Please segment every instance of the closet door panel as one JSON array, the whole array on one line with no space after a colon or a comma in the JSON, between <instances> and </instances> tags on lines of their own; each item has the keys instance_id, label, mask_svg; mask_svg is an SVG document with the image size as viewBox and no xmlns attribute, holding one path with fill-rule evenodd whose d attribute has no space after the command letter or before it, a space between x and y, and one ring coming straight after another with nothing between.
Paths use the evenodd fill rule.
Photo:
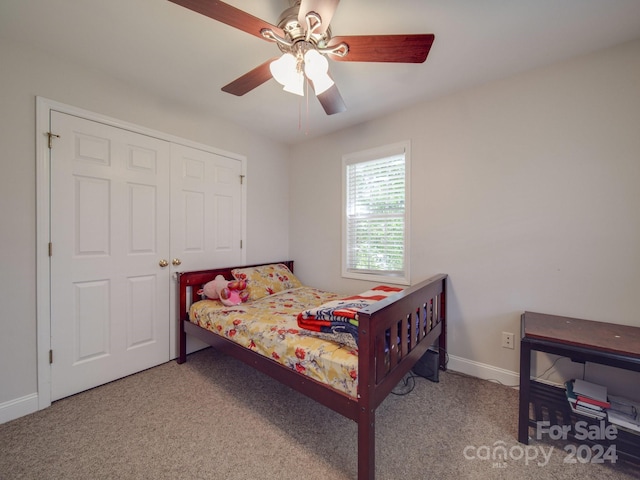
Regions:
<instances>
[{"instance_id":1,"label":"closet door panel","mask_svg":"<svg viewBox=\"0 0 640 480\"><path fill-rule=\"evenodd\" d=\"M172 259L179 261L179 265L172 265L174 272L240 265L243 257L241 245L242 237L242 161L200 149L177 144L172 144L171 207L171 241ZM173 332L172 349L172 357L176 355L178 324L176 316ZM188 339L188 348L190 352L204 347L206 345L194 339ZM172 280L174 291L178 291L174 275ZM171 298L175 302L175 294Z\"/></svg>"},{"instance_id":2,"label":"closet door panel","mask_svg":"<svg viewBox=\"0 0 640 480\"><path fill-rule=\"evenodd\" d=\"M168 297L170 286L170 270L159 265L160 260L169 257L170 144L165 141L64 113L51 112L51 130L59 135L51 150L51 232L52 255L50 259L51 285L51 347L53 354L51 369L52 401L108 382L167 361L170 356L170 303Z\"/></svg>"}]
</instances>

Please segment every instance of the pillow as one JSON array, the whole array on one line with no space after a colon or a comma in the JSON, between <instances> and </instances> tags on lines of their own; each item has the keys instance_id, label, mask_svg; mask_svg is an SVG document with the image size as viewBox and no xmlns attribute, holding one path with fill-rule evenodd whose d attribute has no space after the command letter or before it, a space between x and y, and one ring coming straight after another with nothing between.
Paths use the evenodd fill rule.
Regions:
<instances>
[{"instance_id":1,"label":"pillow","mask_svg":"<svg viewBox=\"0 0 640 480\"><path fill-rule=\"evenodd\" d=\"M233 269L231 273L236 280L245 280L247 285L246 289L249 293L249 301L257 300L272 294L291 289L298 288L303 286L299 279L283 264L270 264L259 266Z\"/></svg>"}]
</instances>

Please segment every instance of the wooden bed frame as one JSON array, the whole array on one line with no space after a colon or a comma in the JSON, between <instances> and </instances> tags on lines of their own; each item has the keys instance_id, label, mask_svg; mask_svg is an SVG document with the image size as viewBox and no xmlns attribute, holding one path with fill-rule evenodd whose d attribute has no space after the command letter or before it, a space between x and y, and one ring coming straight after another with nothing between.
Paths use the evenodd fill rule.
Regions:
<instances>
[{"instance_id":1,"label":"wooden bed frame","mask_svg":"<svg viewBox=\"0 0 640 480\"><path fill-rule=\"evenodd\" d=\"M446 370L446 274L439 274L406 289L361 311L359 315L358 339L358 399L351 397L258 353L243 347L219 335L190 322L188 318L189 305L200 299L197 289L220 274L231 280L231 270L243 266L178 273L180 330L178 364L186 362L186 335L192 335L217 349L238 359L350 419L358 423L358 480L373 480L375 476L375 410L422 356L430 346L436 343L439 350L439 365L442 370ZM283 263L293 272L293 261L273 262Z\"/></svg>"}]
</instances>

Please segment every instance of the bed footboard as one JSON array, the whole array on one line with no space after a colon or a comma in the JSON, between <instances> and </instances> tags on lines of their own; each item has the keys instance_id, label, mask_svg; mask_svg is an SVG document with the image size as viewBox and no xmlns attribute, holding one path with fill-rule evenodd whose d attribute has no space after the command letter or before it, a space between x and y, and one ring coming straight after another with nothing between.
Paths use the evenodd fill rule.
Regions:
<instances>
[{"instance_id":1,"label":"bed footboard","mask_svg":"<svg viewBox=\"0 0 640 480\"><path fill-rule=\"evenodd\" d=\"M358 480L365 480L375 479L375 410L402 378L409 372L430 346L437 342L440 368L444 370L446 366L446 274L439 274L360 311L359 316L359 409L360 415L358 419Z\"/></svg>"}]
</instances>

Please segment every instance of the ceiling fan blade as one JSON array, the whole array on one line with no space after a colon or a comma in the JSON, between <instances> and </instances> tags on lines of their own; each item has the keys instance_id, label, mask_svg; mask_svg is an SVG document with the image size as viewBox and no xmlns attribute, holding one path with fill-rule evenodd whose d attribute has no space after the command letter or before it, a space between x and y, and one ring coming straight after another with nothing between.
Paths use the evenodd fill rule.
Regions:
<instances>
[{"instance_id":1,"label":"ceiling fan blade","mask_svg":"<svg viewBox=\"0 0 640 480\"><path fill-rule=\"evenodd\" d=\"M302 0L300 6L298 17L298 20L301 25L305 25L306 23L305 17L308 12L313 12L318 13L322 21L320 27L313 33L324 33L328 28L335 11L336 10L340 0Z\"/></svg>"},{"instance_id":2,"label":"ceiling fan blade","mask_svg":"<svg viewBox=\"0 0 640 480\"><path fill-rule=\"evenodd\" d=\"M402 34L398 35L341 36L333 37L330 41L328 47L332 47L344 43L349 46L347 56L329 55L334 61L377 62L420 63L425 61L435 38L433 34Z\"/></svg>"},{"instance_id":3,"label":"ceiling fan blade","mask_svg":"<svg viewBox=\"0 0 640 480\"><path fill-rule=\"evenodd\" d=\"M317 97L324 110L327 115L331 115L342 112L346 111L346 105L336 85L334 85L321 94L317 95Z\"/></svg>"},{"instance_id":4,"label":"ceiling fan blade","mask_svg":"<svg viewBox=\"0 0 640 480\"><path fill-rule=\"evenodd\" d=\"M242 96L272 78L272 75L269 67L271 63L279 57L275 57L268 60L262 64L240 77L228 84L222 87L222 91L238 96Z\"/></svg>"},{"instance_id":5,"label":"ceiling fan blade","mask_svg":"<svg viewBox=\"0 0 640 480\"><path fill-rule=\"evenodd\" d=\"M264 39L261 33L261 29L270 29L275 33L283 37L284 33L281 29L269 23L228 4L219 1L211 0L168 0L174 3L228 25L258 37Z\"/></svg>"}]
</instances>

